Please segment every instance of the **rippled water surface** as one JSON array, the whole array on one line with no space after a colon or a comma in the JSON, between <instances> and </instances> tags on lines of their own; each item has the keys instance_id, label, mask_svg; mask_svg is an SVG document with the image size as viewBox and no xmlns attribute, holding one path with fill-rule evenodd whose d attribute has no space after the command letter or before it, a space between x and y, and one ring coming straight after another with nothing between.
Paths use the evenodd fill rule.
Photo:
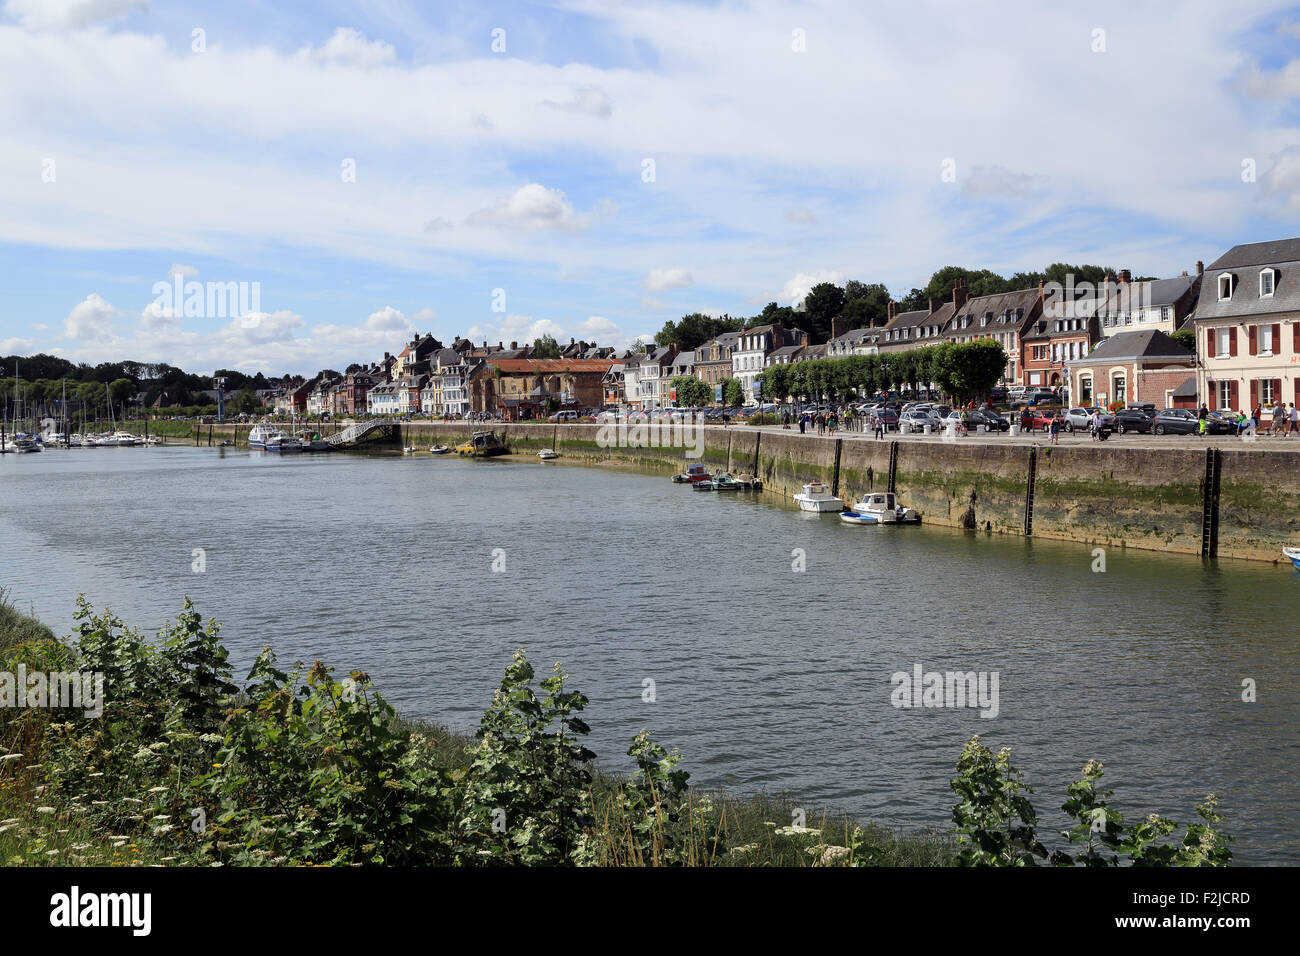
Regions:
<instances>
[{"instance_id":1,"label":"rippled water surface","mask_svg":"<svg viewBox=\"0 0 1300 956\"><path fill-rule=\"evenodd\" d=\"M392 456L276 457L242 451L175 447L70 450L0 457L0 586L60 632L68 631L77 592L143 628L156 629L190 594L205 615L217 617L241 675L263 643L274 646L282 662L322 659L344 670L363 667L401 712L474 727L514 648L525 647L540 672L559 659L590 699L591 746L609 767L624 766L627 743L641 727L682 750L695 783L793 793L806 806L832 805L874 820L909 828L950 823L949 781L963 740L977 732L994 748L1007 744L1033 784L1044 828L1056 827L1065 784L1090 756L1104 761L1117 805L1131 816L1157 811L1185 822L1198 798L1212 789L1220 798L1239 863L1300 863L1297 739L1300 728L1300 573L1268 565L1111 550L1105 573L1093 573L1090 546L965 534L937 528L866 529L795 511L775 499L695 493L658 476L568 465ZM974 710L900 710L891 706L891 675L921 662L927 670L998 671L1001 713L985 720ZM1242 679L1257 681L1258 703L1241 702ZM206 549L206 573L190 570L194 548ZM806 554L806 573L792 572L795 548ZM504 549L505 573L491 573L496 548ZM655 701L642 700L645 680L654 680Z\"/></svg>"}]
</instances>

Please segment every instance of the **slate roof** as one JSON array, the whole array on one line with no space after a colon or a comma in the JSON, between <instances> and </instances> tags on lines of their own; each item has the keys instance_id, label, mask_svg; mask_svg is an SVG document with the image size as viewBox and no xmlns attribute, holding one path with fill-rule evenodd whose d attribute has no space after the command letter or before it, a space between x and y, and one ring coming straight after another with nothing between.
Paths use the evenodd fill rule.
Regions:
<instances>
[{"instance_id":1,"label":"slate roof","mask_svg":"<svg viewBox=\"0 0 1300 956\"><path fill-rule=\"evenodd\" d=\"M1118 333L1106 339L1091 350L1085 358L1073 361L1069 364L1094 364L1098 362L1137 358L1147 359L1156 358L1166 358L1194 360L1194 353L1160 330L1144 330Z\"/></svg>"},{"instance_id":2,"label":"slate roof","mask_svg":"<svg viewBox=\"0 0 1300 956\"><path fill-rule=\"evenodd\" d=\"M1300 310L1300 238L1237 245L1206 268L1196 309L1196 320L1259 316ZM1260 298L1258 272L1267 266L1277 269L1274 294L1267 298ZM1219 277L1224 271L1233 274L1235 287L1230 298L1221 302L1218 297Z\"/></svg>"}]
</instances>

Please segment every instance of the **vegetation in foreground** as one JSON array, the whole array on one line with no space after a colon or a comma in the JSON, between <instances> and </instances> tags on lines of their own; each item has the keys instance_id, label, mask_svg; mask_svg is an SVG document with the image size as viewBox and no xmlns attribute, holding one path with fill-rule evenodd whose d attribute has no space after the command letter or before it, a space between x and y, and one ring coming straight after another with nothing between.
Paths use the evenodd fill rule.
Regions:
<instances>
[{"instance_id":1,"label":"vegetation in foreground","mask_svg":"<svg viewBox=\"0 0 1300 956\"><path fill-rule=\"evenodd\" d=\"M474 736L458 735L432 725L402 721L360 670L339 681L324 664L281 670L269 648L262 651L242 686L235 685L215 621L204 624L190 603L153 641L79 599L76 634L64 642L0 597L0 678L25 664L28 673L77 670L104 675L103 716L87 718L81 709L0 708L0 863L15 865L589 865L745 866L1114 865L1174 866L1225 865L1230 857L1211 795L1178 839L1178 823L1154 815L1130 825L1098 787L1102 766L1091 761L1068 790L1059 847L1043 844L1027 787L1005 749L996 754L972 737L958 760L953 833L902 835L828 812L806 815L787 798L690 789L680 757L640 732L629 746L630 772L606 773L582 742L590 730L580 716L588 701L558 668L540 682L522 651L515 654Z\"/></svg>"}]
</instances>

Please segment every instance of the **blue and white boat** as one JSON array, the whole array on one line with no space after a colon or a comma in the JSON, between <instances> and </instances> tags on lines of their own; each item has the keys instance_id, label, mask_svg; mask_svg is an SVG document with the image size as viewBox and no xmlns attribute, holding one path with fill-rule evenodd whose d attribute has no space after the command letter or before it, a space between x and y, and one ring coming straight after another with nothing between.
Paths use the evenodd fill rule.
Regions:
<instances>
[{"instance_id":1,"label":"blue and white boat","mask_svg":"<svg viewBox=\"0 0 1300 956\"><path fill-rule=\"evenodd\" d=\"M277 427L268 423L260 423L251 428L248 438L249 448L266 450L269 440L278 437L281 433Z\"/></svg>"},{"instance_id":2,"label":"blue and white boat","mask_svg":"<svg viewBox=\"0 0 1300 956\"><path fill-rule=\"evenodd\" d=\"M1294 568L1300 569L1300 548L1294 547L1286 547L1281 550L1285 557L1289 558Z\"/></svg>"},{"instance_id":3,"label":"blue and white boat","mask_svg":"<svg viewBox=\"0 0 1300 956\"><path fill-rule=\"evenodd\" d=\"M841 521L852 524L900 524L919 523L921 519L920 514L913 509L904 507L897 503L893 493L874 493L866 496L850 509L846 509L840 513Z\"/></svg>"}]
</instances>

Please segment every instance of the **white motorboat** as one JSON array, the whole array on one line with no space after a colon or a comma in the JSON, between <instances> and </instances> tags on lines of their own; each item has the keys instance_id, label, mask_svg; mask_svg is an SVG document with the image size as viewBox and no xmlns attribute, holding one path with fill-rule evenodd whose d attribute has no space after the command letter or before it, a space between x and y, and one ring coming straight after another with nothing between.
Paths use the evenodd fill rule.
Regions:
<instances>
[{"instance_id":1,"label":"white motorboat","mask_svg":"<svg viewBox=\"0 0 1300 956\"><path fill-rule=\"evenodd\" d=\"M13 450L18 453L30 453L41 452L43 449L37 438L31 436L19 435L13 439L12 444Z\"/></svg>"},{"instance_id":2,"label":"white motorboat","mask_svg":"<svg viewBox=\"0 0 1300 956\"><path fill-rule=\"evenodd\" d=\"M1296 547L1284 547L1282 550L1283 555L1291 561L1295 569L1300 569L1300 548Z\"/></svg>"},{"instance_id":3,"label":"white motorboat","mask_svg":"<svg viewBox=\"0 0 1300 956\"><path fill-rule=\"evenodd\" d=\"M120 447L130 447L137 444L137 440L135 436L121 430L117 430L111 437L109 444L114 444Z\"/></svg>"},{"instance_id":4,"label":"white motorboat","mask_svg":"<svg viewBox=\"0 0 1300 956\"><path fill-rule=\"evenodd\" d=\"M248 438L249 448L254 449L260 449L265 450L268 439L280 434L280 430L274 425L267 423L259 423L250 430Z\"/></svg>"},{"instance_id":5,"label":"white motorboat","mask_svg":"<svg viewBox=\"0 0 1300 956\"><path fill-rule=\"evenodd\" d=\"M266 438L265 447L266 451L276 451L284 453L301 451L303 446L301 439L283 432L278 431Z\"/></svg>"},{"instance_id":6,"label":"white motorboat","mask_svg":"<svg viewBox=\"0 0 1300 956\"><path fill-rule=\"evenodd\" d=\"M841 512L840 517L843 522L854 524L894 524L919 523L921 519L920 514L915 510L897 504L894 493L874 493L865 496L852 507Z\"/></svg>"},{"instance_id":7,"label":"white motorboat","mask_svg":"<svg viewBox=\"0 0 1300 956\"><path fill-rule=\"evenodd\" d=\"M556 459L560 457L558 452L550 448L539 450L538 454L539 460L547 461Z\"/></svg>"},{"instance_id":8,"label":"white motorboat","mask_svg":"<svg viewBox=\"0 0 1300 956\"><path fill-rule=\"evenodd\" d=\"M842 499L831 494L826 485L818 480L803 485L801 493L792 496L802 510L813 512L838 512L843 510L844 503Z\"/></svg>"}]
</instances>

